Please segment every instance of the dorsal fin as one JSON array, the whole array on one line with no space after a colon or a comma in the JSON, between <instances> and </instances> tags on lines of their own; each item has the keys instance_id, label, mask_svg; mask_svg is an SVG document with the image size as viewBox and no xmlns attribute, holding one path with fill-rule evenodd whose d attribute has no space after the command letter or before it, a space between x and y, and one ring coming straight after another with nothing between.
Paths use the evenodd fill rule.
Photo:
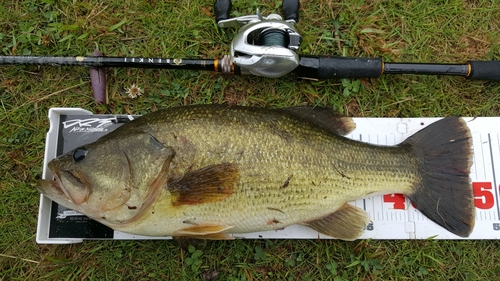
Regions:
<instances>
[{"instance_id":1,"label":"dorsal fin","mask_svg":"<svg viewBox=\"0 0 500 281\"><path fill-rule=\"evenodd\" d=\"M283 110L293 114L302 118L308 121L316 124L334 133L341 135L347 135L356 128L355 124L352 118L344 116L336 112L329 108L323 107L317 107L302 106L298 107L294 107L288 108L283 109Z\"/></svg>"}]
</instances>

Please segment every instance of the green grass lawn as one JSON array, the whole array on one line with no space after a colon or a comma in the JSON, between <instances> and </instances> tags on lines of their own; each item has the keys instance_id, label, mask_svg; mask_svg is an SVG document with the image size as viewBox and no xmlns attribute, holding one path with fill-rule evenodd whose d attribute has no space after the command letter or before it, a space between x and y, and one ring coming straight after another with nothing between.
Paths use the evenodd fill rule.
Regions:
<instances>
[{"instance_id":1,"label":"green grass lawn","mask_svg":"<svg viewBox=\"0 0 500 281\"><path fill-rule=\"evenodd\" d=\"M500 83L467 80L461 77L443 77L404 75L384 76L378 79L313 81L299 81L292 75L274 80L252 76L234 77L205 72L121 68L107 69L109 105L94 105L87 68L75 67L1 66L0 75L0 280L20 280L44 278L51 280L115 279L138 280L212 280L218 273L218 280L404 280L408 279L443 280L496 280L500 275L500 243L496 241L399 241L275 240L211 241L191 247L180 247L175 241L89 241L73 245L36 245L35 238L39 195L34 187L41 174L46 132L49 128L47 114L50 107L81 107L97 113L144 114L162 108L186 104L219 103L274 107L309 105L327 106L350 116L385 117L476 116L498 116L500 112ZM17 0L0 5L0 53L6 55L89 55L97 47L107 56L216 58L226 54L237 29L218 29L213 19L212 0L159 1L155 0L104 1L100 0ZM468 60L500 60L500 0L424 0L420 1L388 0L360 1L303 0L298 31L304 37L300 54L375 57L390 61L462 63ZM278 11L282 1L261 0L257 1L233 1L233 16L252 14L258 7L264 15ZM130 99L125 92L134 83L145 91L138 99Z\"/></svg>"}]
</instances>

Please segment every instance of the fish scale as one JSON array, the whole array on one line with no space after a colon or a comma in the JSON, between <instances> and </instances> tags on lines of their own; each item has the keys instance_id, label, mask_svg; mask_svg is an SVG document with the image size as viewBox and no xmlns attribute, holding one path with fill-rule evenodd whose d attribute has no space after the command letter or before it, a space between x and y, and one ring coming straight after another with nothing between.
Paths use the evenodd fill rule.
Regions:
<instances>
[{"instance_id":1,"label":"fish scale","mask_svg":"<svg viewBox=\"0 0 500 281\"><path fill-rule=\"evenodd\" d=\"M215 210L237 210L243 206L243 211L234 213L224 211L218 215L221 223L233 226L231 231L238 232L256 231L274 229L299 222L317 219L333 212L346 202L369 194L409 190L413 182L411 172L401 168L406 161L399 159L400 153L392 152L397 148L377 147L376 155L373 151L373 147L347 140L320 130L313 131L292 119L274 120L271 127L268 122L251 122L252 117L262 121L262 116L253 114L243 115L232 115L230 110L219 116L200 111L179 115L185 118L168 120L170 128L165 128L163 123L148 123L148 132L163 143L173 143L172 139L165 139L161 132L182 131L187 140L192 142L195 150L208 152L204 154L200 153L176 169L176 173L183 174L187 167L200 167L225 162L236 163L240 168L240 180L232 196L219 202L203 204L179 210L171 208L168 213L179 221L184 221L183 213L191 220L195 219L200 223L214 223L212 215ZM227 143L244 151L244 156L236 160L232 151L226 151ZM392 168L391 173L399 175L387 178L380 170L380 164L385 168ZM220 140L217 127L223 127L226 135L231 137ZM288 187L282 188L283 184L289 175L293 175ZM297 136L292 141L282 136L293 133ZM280 224L268 224L274 217L279 218ZM183 149L174 147L177 156L182 156ZM208 125L212 120L217 120L215 130ZM252 220L240 220L248 212ZM370 158L385 159L381 162L373 163ZM345 177L339 174L335 168L344 170ZM259 157L254 156L263 151L268 153ZM168 209L169 199L165 197L165 204ZM271 211L268 206L284 212ZM176 124L183 124L187 119L190 126ZM335 145L339 138L343 142L339 145ZM283 129L286 133L276 132ZM154 217L150 221L158 221ZM301 155L295 152L302 151Z\"/></svg>"}]
</instances>

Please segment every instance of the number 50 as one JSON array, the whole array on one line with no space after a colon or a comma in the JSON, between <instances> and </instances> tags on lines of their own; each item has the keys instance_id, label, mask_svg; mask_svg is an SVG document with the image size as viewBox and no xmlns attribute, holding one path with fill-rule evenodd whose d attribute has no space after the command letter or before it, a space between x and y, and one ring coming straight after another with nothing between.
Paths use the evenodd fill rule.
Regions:
<instances>
[{"instance_id":1,"label":"number 50","mask_svg":"<svg viewBox=\"0 0 500 281\"><path fill-rule=\"evenodd\" d=\"M473 186L474 200L475 206L480 209L489 209L493 207L494 205L494 198L492 190L493 189L492 184L491 182L473 182L472 185Z\"/></svg>"}]
</instances>

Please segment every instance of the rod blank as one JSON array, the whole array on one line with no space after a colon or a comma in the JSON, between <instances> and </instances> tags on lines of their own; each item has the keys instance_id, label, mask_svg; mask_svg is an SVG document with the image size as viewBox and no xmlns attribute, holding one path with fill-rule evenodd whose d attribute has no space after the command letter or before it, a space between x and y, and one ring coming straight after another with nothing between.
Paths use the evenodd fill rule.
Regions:
<instances>
[{"instance_id":1,"label":"rod blank","mask_svg":"<svg viewBox=\"0 0 500 281\"><path fill-rule=\"evenodd\" d=\"M380 58L335 57L323 56L300 56L299 65L294 71L299 77L309 79L371 78L376 78L384 74L408 74L431 75L444 75L463 76L469 79L500 81L500 61L470 61L464 64L413 63L384 63ZM38 56L0 56L0 65L38 65L61 66L82 66L98 68L103 67L146 68L166 69L199 70L214 71L239 75L243 73L237 65L233 64L228 56L218 59L182 59L164 58L110 57L103 56L91 57L82 56L72 57Z\"/></svg>"},{"instance_id":2,"label":"rod blank","mask_svg":"<svg viewBox=\"0 0 500 281\"><path fill-rule=\"evenodd\" d=\"M183 59L161 58L118 57L107 57L103 56L89 57L84 56L70 57L40 56L0 56L0 64L9 65L38 65L61 66L76 66L99 67L119 67L142 68L180 69L195 70L208 70L217 71L215 68L218 59Z\"/></svg>"}]
</instances>

